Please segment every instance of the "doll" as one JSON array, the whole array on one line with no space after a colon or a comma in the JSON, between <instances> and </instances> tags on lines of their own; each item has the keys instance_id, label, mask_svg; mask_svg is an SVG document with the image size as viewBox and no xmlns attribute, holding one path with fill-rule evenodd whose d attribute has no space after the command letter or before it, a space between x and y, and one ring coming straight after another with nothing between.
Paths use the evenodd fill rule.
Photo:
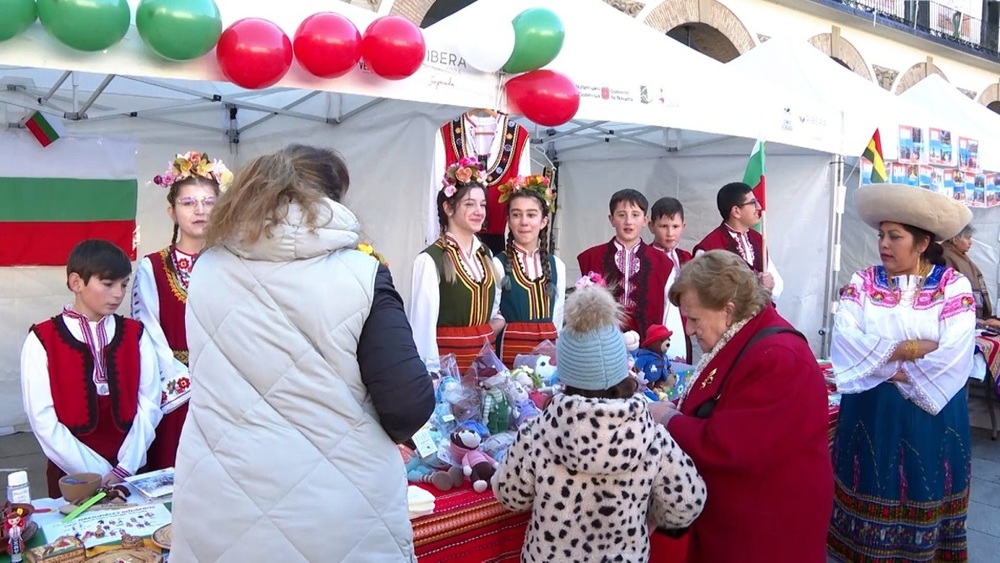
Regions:
<instances>
[{"instance_id":1,"label":"doll","mask_svg":"<svg viewBox=\"0 0 1000 563\"><path fill-rule=\"evenodd\" d=\"M12 561L19 561L25 548L25 543L23 539L23 534L25 530L27 514L23 507L11 508L9 513L4 516L3 526L7 540L6 553L10 555Z\"/></svg>"},{"instance_id":2,"label":"doll","mask_svg":"<svg viewBox=\"0 0 1000 563\"><path fill-rule=\"evenodd\" d=\"M405 445L398 445L399 450L403 458L407 473L407 480L412 483L428 483L434 485L439 491L447 491L461 485L464 480L464 475L462 469L458 467L452 467L446 471L439 470L422 459L413 448Z\"/></svg>"},{"instance_id":3,"label":"doll","mask_svg":"<svg viewBox=\"0 0 1000 563\"><path fill-rule=\"evenodd\" d=\"M491 375L482 381L484 392L482 404L482 420L490 434L500 433L510 429L511 419L511 409L504 388L508 382L507 372L500 372Z\"/></svg>"},{"instance_id":4,"label":"doll","mask_svg":"<svg viewBox=\"0 0 1000 563\"><path fill-rule=\"evenodd\" d=\"M479 432L469 426L461 426L451 434L451 446L453 458L457 460L461 460L462 470L465 476L469 477L475 491L481 493L489 489L490 481L496 470L497 462L492 458L479 449L483 439Z\"/></svg>"},{"instance_id":5,"label":"doll","mask_svg":"<svg viewBox=\"0 0 1000 563\"><path fill-rule=\"evenodd\" d=\"M514 428L519 428L526 420L536 417L540 415L540 411L535 402L533 402L527 389L516 379L511 379L507 386L508 399L513 405Z\"/></svg>"},{"instance_id":6,"label":"doll","mask_svg":"<svg viewBox=\"0 0 1000 563\"><path fill-rule=\"evenodd\" d=\"M646 337L641 343L641 347L636 353L635 369L641 379L645 380L648 385L666 379L669 374L670 364L666 357L666 351L668 347L672 332L663 325L650 325L647 330Z\"/></svg>"}]
</instances>

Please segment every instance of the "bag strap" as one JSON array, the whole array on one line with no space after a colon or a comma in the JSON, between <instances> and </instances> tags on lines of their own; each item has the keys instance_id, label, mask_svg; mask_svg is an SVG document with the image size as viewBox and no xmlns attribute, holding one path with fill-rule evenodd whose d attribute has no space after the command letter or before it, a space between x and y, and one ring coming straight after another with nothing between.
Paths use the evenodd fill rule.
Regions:
<instances>
[{"instance_id":1,"label":"bag strap","mask_svg":"<svg viewBox=\"0 0 1000 563\"><path fill-rule=\"evenodd\" d=\"M774 326L767 327L759 331L745 343L730 365L719 387L718 391L713 398L717 401L720 398L728 376L732 369L751 345L769 336L782 333L789 333L797 336L808 343L807 338L798 331L791 327Z\"/></svg>"}]
</instances>

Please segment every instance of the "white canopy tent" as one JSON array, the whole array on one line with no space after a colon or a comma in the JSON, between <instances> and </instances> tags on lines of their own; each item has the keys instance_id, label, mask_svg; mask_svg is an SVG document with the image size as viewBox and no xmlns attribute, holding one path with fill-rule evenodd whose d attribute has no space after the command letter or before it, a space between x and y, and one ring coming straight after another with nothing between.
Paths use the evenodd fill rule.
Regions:
<instances>
[{"instance_id":1,"label":"white canopy tent","mask_svg":"<svg viewBox=\"0 0 1000 563\"><path fill-rule=\"evenodd\" d=\"M133 27L122 42L103 53L76 53L60 45L36 23L22 35L0 45L0 100L8 124L15 124L34 109L66 117L69 136L126 136L138 142L140 256L158 249L168 243L171 229L162 190L144 185L178 150L201 149L237 168L251 157L274 150L294 140L337 148L351 166L352 186L345 203L358 213L367 238L389 258L399 291L408 300L411 260L421 249L424 201L435 132L443 122L470 107L498 107L498 76L475 72L455 55L454 36L441 26L424 31L431 54L416 75L403 81L385 81L359 68L336 80L318 80L296 66L274 88L248 92L223 81L211 55L186 63L163 62L147 52ZM718 222L711 202L719 185L740 177L752 142L733 135L758 136L746 123L760 117L751 104L712 126L713 113L734 103L730 98L700 108L708 133L664 127L673 119L696 130L699 120L695 97L673 85L678 107L665 107L656 122L617 123L615 113L600 114L604 99L584 104L585 119L551 131L532 126L536 158L554 157L562 165L563 208L562 255L575 271L575 253L612 235L603 211L611 191L629 186L641 189L653 200L663 195L678 195L688 206L689 229L684 245L690 246ZM0 434L25 426L20 404L18 356L27 326L56 312L68 299L63 268L8 268L0 271L0 306L5 311L0 324ZM797 241L818 255L824 243L816 227L826 221L818 203L829 200L828 156L810 151L769 145L775 240ZM622 41L606 44L601 58L584 78L603 85L605 76L624 81L630 76L613 72L616 63L635 56L628 38L641 37L649 56L663 59L652 76L699 76L699 66L671 67L669 61L690 61L691 52L673 40L651 31L595 0L586 0L564 8L571 37L596 33L591 27L615 18ZM225 25L245 16L265 17L279 24L291 36L301 19L318 9L303 0L287 0L275 6L218 0ZM781 310L808 333L820 294L808 282L787 290ZM789 281L822 267L822 261L792 261L802 255L791 244L771 252ZM363 30L373 14L336 2L321 9L344 13ZM36 143L24 130L0 133L0 148L10 143ZM643 111L637 85L628 82L633 104ZM567 42L562 58L589 43ZM794 211L795 203L808 202L809 213ZM809 186L805 199L790 186ZM572 19L579 10L591 15L580 20ZM696 89L697 81L685 80L684 87ZM720 68L713 60L705 68Z\"/></svg>"}]
</instances>

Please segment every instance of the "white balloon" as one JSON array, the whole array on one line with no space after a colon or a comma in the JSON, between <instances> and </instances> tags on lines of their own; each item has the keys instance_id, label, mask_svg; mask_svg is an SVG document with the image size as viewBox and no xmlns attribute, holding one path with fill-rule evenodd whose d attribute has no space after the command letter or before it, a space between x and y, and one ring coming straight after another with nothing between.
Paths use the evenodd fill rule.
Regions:
<instances>
[{"instance_id":1,"label":"white balloon","mask_svg":"<svg viewBox=\"0 0 1000 563\"><path fill-rule=\"evenodd\" d=\"M504 22L499 23L471 25L466 25L460 45L460 51L467 64L478 70L490 73L498 71L503 67L513 52L515 41L515 33L513 25L510 21Z\"/></svg>"}]
</instances>

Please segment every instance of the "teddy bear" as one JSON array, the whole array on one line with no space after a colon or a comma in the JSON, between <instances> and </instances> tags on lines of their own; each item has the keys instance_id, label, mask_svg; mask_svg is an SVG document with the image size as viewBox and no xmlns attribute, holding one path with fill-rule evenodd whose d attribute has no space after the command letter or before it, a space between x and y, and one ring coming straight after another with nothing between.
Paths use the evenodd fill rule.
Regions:
<instances>
[{"instance_id":1,"label":"teddy bear","mask_svg":"<svg viewBox=\"0 0 1000 563\"><path fill-rule=\"evenodd\" d=\"M482 435L473 428L466 426L461 426L451 433L451 447L453 459L460 461L464 475L469 478L475 491L481 493L489 488L491 478L495 474L498 464L495 460L479 449L483 439Z\"/></svg>"},{"instance_id":2,"label":"teddy bear","mask_svg":"<svg viewBox=\"0 0 1000 563\"><path fill-rule=\"evenodd\" d=\"M641 346L636 352L635 369L640 378L644 379L647 384L653 384L665 379L669 376L670 363L666 356L672 332L663 325L655 324L647 328L646 338L642 341Z\"/></svg>"}]
</instances>

